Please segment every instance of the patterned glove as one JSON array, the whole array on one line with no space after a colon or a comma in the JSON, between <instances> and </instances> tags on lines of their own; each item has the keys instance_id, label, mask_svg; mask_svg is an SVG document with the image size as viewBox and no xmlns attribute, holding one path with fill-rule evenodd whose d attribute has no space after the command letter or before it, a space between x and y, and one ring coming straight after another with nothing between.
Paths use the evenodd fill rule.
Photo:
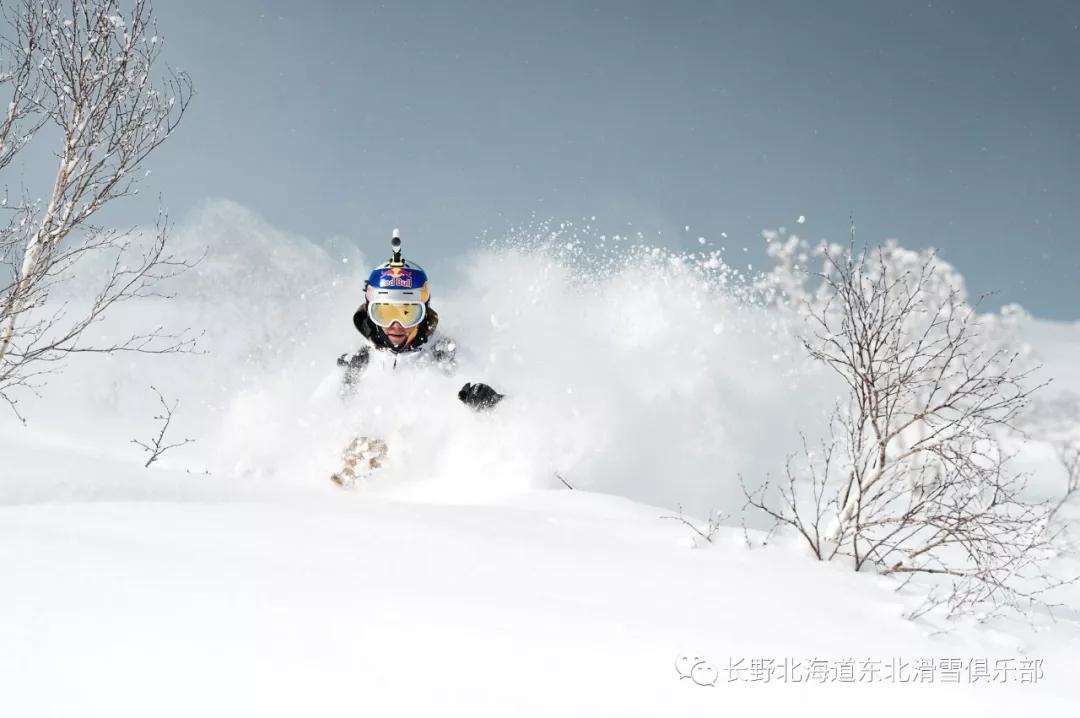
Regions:
<instances>
[{"instance_id":1,"label":"patterned glove","mask_svg":"<svg viewBox=\"0 0 1080 718\"><path fill-rule=\"evenodd\" d=\"M358 381L362 371L370 360L369 350L366 347L352 354L342 354L337 360L337 365L344 368L343 385L347 388L351 388Z\"/></svg>"},{"instance_id":2,"label":"patterned glove","mask_svg":"<svg viewBox=\"0 0 1080 718\"><path fill-rule=\"evenodd\" d=\"M337 366L346 367L353 370L358 370L363 368L369 361L369 354L366 348L351 354L342 354L337 360Z\"/></svg>"}]
</instances>

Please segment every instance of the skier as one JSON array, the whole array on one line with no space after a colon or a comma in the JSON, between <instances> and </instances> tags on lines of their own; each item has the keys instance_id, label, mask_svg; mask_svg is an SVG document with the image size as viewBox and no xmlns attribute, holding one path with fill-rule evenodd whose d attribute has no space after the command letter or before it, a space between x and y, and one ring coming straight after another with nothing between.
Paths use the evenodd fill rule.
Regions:
<instances>
[{"instance_id":1,"label":"skier","mask_svg":"<svg viewBox=\"0 0 1080 718\"><path fill-rule=\"evenodd\" d=\"M365 301L353 315L353 325L367 342L358 351L341 355L336 362L341 369L340 386L343 395L353 391L360 377L373 361L388 363L391 370L397 368L399 361L431 365L449 373L455 369L455 342L437 331L439 316L430 306L430 289L426 273L419 265L403 260L399 232L395 228L391 243L393 254L389 261L374 268L365 284ZM356 436L345 448L342 469L330 478L342 487L350 485L384 465L388 447L382 439ZM466 383L457 394L462 402L478 411L492 409L504 396L485 383Z\"/></svg>"}]
</instances>

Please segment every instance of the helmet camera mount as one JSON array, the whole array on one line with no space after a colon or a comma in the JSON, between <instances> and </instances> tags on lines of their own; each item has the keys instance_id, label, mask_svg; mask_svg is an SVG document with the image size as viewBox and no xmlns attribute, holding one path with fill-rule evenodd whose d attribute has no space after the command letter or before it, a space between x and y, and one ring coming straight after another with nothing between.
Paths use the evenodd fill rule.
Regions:
<instances>
[{"instance_id":1,"label":"helmet camera mount","mask_svg":"<svg viewBox=\"0 0 1080 718\"><path fill-rule=\"evenodd\" d=\"M399 267L404 265L404 261L402 258L402 242L399 230L395 228L392 235L391 245L393 253L392 257L390 261L390 266Z\"/></svg>"}]
</instances>

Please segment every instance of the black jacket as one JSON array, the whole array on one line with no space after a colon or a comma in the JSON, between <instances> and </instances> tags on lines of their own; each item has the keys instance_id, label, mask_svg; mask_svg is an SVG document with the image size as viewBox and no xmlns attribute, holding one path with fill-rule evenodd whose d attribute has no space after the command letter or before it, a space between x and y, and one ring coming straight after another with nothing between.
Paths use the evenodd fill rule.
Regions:
<instances>
[{"instance_id":1,"label":"black jacket","mask_svg":"<svg viewBox=\"0 0 1080 718\"><path fill-rule=\"evenodd\" d=\"M380 327L373 323L367 313L367 304L362 304L353 316L354 326L376 350L402 354L420 351L434 338L439 319L438 314L428 306L425 315L412 342L406 348L399 348L393 345ZM504 396L484 383L466 383L458 393L459 400L472 408L478 410L494 408ZM340 356L336 363L345 369L343 382L346 389L351 389L370 360L371 347L364 347L357 352ZM455 344L447 338L440 338L430 348L432 357L437 365L449 370L454 367Z\"/></svg>"}]
</instances>

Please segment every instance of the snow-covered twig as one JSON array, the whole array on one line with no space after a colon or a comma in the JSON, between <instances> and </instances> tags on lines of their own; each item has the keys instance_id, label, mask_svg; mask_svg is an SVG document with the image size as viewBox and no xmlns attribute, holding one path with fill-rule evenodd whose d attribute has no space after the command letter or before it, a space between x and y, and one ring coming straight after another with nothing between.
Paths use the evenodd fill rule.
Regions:
<instances>
[{"instance_id":1,"label":"snow-covered twig","mask_svg":"<svg viewBox=\"0 0 1080 718\"><path fill-rule=\"evenodd\" d=\"M708 543L712 543L714 537L726 516L718 512L709 516L705 529L704 531L694 523L685 517L680 506L678 515L665 515L658 517L664 520L675 520L690 528L696 535Z\"/></svg>"}]
</instances>

